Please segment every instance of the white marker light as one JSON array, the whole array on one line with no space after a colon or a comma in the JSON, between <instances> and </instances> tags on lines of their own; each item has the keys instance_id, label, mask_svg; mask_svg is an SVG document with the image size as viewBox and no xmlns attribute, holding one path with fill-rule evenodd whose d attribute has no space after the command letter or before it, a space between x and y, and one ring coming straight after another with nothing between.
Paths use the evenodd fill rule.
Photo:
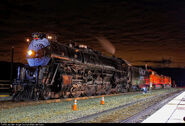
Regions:
<instances>
[{"instance_id":1,"label":"white marker light","mask_svg":"<svg viewBox=\"0 0 185 126\"><path fill-rule=\"evenodd\" d=\"M26 42L30 42L30 39L28 38L27 37Z\"/></svg>"},{"instance_id":2,"label":"white marker light","mask_svg":"<svg viewBox=\"0 0 185 126\"><path fill-rule=\"evenodd\" d=\"M47 38L51 40L52 38L52 36L48 36Z\"/></svg>"}]
</instances>

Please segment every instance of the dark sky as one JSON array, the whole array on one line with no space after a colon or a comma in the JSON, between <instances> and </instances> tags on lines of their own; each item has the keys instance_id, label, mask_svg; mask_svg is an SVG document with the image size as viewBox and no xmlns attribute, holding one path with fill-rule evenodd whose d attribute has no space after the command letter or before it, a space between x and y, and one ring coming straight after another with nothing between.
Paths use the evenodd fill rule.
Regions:
<instances>
[{"instance_id":1,"label":"dark sky","mask_svg":"<svg viewBox=\"0 0 185 126\"><path fill-rule=\"evenodd\" d=\"M67 41L71 40L86 44L94 49L105 52L99 43L95 38L97 36L104 36L115 46L116 50L115 55L129 61L134 65L143 65L147 62L150 66L157 67L173 67L184 68L185 66L185 21L185 0L47 0L1 0L0 5L0 61L10 61L10 49L13 43L15 50L15 62L22 62L26 63L26 51L27 45L24 38L34 32L40 31L43 32L56 32L61 34L59 39L62 41ZM164 59L171 61L166 63Z\"/></svg>"}]
</instances>

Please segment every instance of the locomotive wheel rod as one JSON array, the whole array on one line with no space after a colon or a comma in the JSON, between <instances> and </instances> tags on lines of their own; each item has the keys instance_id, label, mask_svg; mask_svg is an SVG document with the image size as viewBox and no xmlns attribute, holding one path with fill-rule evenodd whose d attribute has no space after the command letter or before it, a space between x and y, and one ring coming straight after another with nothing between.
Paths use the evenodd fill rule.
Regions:
<instances>
[{"instance_id":1,"label":"locomotive wheel rod","mask_svg":"<svg viewBox=\"0 0 185 126\"><path fill-rule=\"evenodd\" d=\"M52 79L51 84L51 86L54 82L55 77L58 70L59 65L58 63L54 74Z\"/></svg>"}]
</instances>

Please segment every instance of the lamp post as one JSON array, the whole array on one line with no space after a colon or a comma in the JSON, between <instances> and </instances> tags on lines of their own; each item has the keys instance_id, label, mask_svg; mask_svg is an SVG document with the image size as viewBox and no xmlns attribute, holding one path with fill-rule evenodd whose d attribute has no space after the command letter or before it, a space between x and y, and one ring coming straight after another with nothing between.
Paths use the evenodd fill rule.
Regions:
<instances>
[{"instance_id":1,"label":"lamp post","mask_svg":"<svg viewBox=\"0 0 185 126\"><path fill-rule=\"evenodd\" d=\"M13 78L13 63L14 51L14 46L12 46L11 53L11 63L10 76L10 82L12 82Z\"/></svg>"},{"instance_id":2,"label":"lamp post","mask_svg":"<svg viewBox=\"0 0 185 126\"><path fill-rule=\"evenodd\" d=\"M151 90L152 84L150 76L149 77L149 91L151 94ZM147 70L148 65L146 63L145 66L146 72L148 69Z\"/></svg>"},{"instance_id":3,"label":"lamp post","mask_svg":"<svg viewBox=\"0 0 185 126\"><path fill-rule=\"evenodd\" d=\"M149 89L150 94L151 92L152 83L150 81L149 86L150 86Z\"/></svg>"}]
</instances>

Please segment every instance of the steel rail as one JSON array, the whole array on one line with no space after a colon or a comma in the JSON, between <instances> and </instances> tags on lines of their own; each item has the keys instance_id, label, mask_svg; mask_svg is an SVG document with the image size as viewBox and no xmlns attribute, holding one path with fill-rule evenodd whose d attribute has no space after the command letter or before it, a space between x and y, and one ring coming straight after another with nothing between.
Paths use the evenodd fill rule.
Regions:
<instances>
[{"instance_id":1,"label":"steel rail","mask_svg":"<svg viewBox=\"0 0 185 126\"><path fill-rule=\"evenodd\" d=\"M174 98L183 92L184 91L179 91L181 92L175 92L174 91L175 95L170 96L163 100L148 107L148 108L141 111L131 116L124 120L122 120L118 123L133 123L139 119L143 117L152 113L160 108L166 104Z\"/></svg>"},{"instance_id":2,"label":"steel rail","mask_svg":"<svg viewBox=\"0 0 185 126\"><path fill-rule=\"evenodd\" d=\"M26 101L16 101L16 102L11 100L11 98L10 100L11 96L8 97L2 94L0 98L0 104L8 104L3 108L10 108L8 107L12 105L10 104L14 104L15 106L10 107L13 108L19 106L23 106L21 105L27 106L41 104L57 103L61 102L70 101L74 101L75 99L78 100L83 100L90 99L101 98L102 96L103 95L95 96L83 97L73 98L69 98L63 99L65 98L60 99L56 99L42 100L34 101L30 100ZM138 92L130 92L124 93L114 94L104 95L104 97L117 96L127 95L132 94L136 95L141 93L140 91Z\"/></svg>"},{"instance_id":3,"label":"steel rail","mask_svg":"<svg viewBox=\"0 0 185 126\"><path fill-rule=\"evenodd\" d=\"M144 98L131 102L127 104L121 105L117 107L105 110L97 113L85 116L80 118L74 119L64 122L61 123L71 123L80 122L86 120L92 119L108 112L112 112L116 110L122 109L133 105L137 103L145 101L149 99L152 99L156 97L164 96L168 94L171 94L169 93L164 93L166 94L162 94L155 96L150 96L146 98Z\"/></svg>"},{"instance_id":4,"label":"steel rail","mask_svg":"<svg viewBox=\"0 0 185 126\"><path fill-rule=\"evenodd\" d=\"M0 86L10 86L9 82L8 84L0 84Z\"/></svg>"}]
</instances>

